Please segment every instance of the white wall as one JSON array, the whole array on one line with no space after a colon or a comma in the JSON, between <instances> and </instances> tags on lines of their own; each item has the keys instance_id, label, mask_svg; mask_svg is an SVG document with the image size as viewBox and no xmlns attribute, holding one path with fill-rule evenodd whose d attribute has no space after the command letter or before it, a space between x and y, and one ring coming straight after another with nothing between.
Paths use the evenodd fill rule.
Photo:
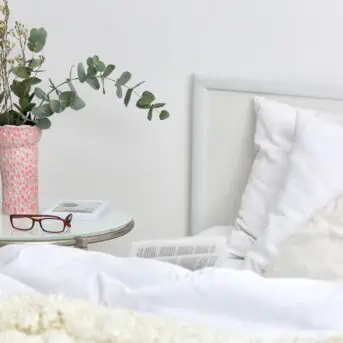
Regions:
<instances>
[{"instance_id":1,"label":"white wall","mask_svg":"<svg viewBox=\"0 0 343 343\"><path fill-rule=\"evenodd\" d=\"M137 80L147 80L147 87L157 93L159 100L167 102L172 115L171 120L148 122L144 113L132 107L128 110L112 94L105 97L83 85L79 90L87 101L88 108L80 113L66 112L55 118L52 129L44 134L40 147L40 175L41 197L45 199L60 197L97 198L110 199L133 212L136 222L135 231L129 236L97 248L117 254L125 254L131 240L156 237L179 236L185 234L187 227L189 172L190 86L190 75L195 72L286 81L334 83L343 86L343 52L342 43L343 23L341 16L343 5L341 0L151 0L29 0L10 0L16 19L24 21L28 26L43 26L50 32L46 51L48 75L57 81L66 77L70 66L96 53L107 62L115 63L120 70L129 69Z\"/></svg>"}]
</instances>

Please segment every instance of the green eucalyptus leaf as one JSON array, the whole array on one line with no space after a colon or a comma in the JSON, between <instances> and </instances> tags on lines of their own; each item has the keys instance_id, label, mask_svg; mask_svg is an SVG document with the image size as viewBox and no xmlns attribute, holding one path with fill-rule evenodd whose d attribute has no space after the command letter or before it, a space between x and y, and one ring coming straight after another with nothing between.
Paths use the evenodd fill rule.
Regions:
<instances>
[{"instance_id":1,"label":"green eucalyptus leaf","mask_svg":"<svg viewBox=\"0 0 343 343\"><path fill-rule=\"evenodd\" d=\"M69 79L68 78L67 83L71 91L75 94L77 94L77 92L71 80Z\"/></svg>"},{"instance_id":2,"label":"green eucalyptus leaf","mask_svg":"<svg viewBox=\"0 0 343 343\"><path fill-rule=\"evenodd\" d=\"M150 92L148 91L144 91L142 95L142 98L145 99L146 102L150 102L150 103L154 101L155 100L155 96Z\"/></svg>"},{"instance_id":3,"label":"green eucalyptus leaf","mask_svg":"<svg viewBox=\"0 0 343 343\"><path fill-rule=\"evenodd\" d=\"M45 104L41 106L34 106L31 110L31 114L35 116L35 117L42 118L49 117L54 114L50 106L50 104Z\"/></svg>"},{"instance_id":4,"label":"green eucalyptus leaf","mask_svg":"<svg viewBox=\"0 0 343 343\"><path fill-rule=\"evenodd\" d=\"M24 84L31 86L38 84L42 82L42 80L36 77L31 77L23 81Z\"/></svg>"},{"instance_id":5,"label":"green eucalyptus leaf","mask_svg":"<svg viewBox=\"0 0 343 343\"><path fill-rule=\"evenodd\" d=\"M73 110L79 110L83 109L86 105L84 101L78 96L76 95L73 100L73 101L70 106Z\"/></svg>"},{"instance_id":6,"label":"green eucalyptus leaf","mask_svg":"<svg viewBox=\"0 0 343 343\"><path fill-rule=\"evenodd\" d=\"M151 105L149 104L144 104L139 102L141 101L137 101L136 106L141 109L149 109Z\"/></svg>"},{"instance_id":7,"label":"green eucalyptus leaf","mask_svg":"<svg viewBox=\"0 0 343 343\"><path fill-rule=\"evenodd\" d=\"M101 62L100 61L100 60L99 56L95 55L93 57L94 64Z\"/></svg>"},{"instance_id":8,"label":"green eucalyptus leaf","mask_svg":"<svg viewBox=\"0 0 343 343\"><path fill-rule=\"evenodd\" d=\"M36 87L34 91L36 97L42 100L49 101L48 96L41 88L37 87Z\"/></svg>"},{"instance_id":9,"label":"green eucalyptus leaf","mask_svg":"<svg viewBox=\"0 0 343 343\"><path fill-rule=\"evenodd\" d=\"M36 116L40 116L42 112L40 107L39 107L36 106L32 108L31 113L32 115Z\"/></svg>"},{"instance_id":10,"label":"green eucalyptus leaf","mask_svg":"<svg viewBox=\"0 0 343 343\"><path fill-rule=\"evenodd\" d=\"M97 72L97 70L95 66L91 66L93 67L88 67L87 72L87 76L96 76Z\"/></svg>"},{"instance_id":11,"label":"green eucalyptus leaf","mask_svg":"<svg viewBox=\"0 0 343 343\"><path fill-rule=\"evenodd\" d=\"M13 84L10 86L11 91L18 97L20 98L23 97L27 90L27 88L25 84L19 81L15 80L11 83Z\"/></svg>"},{"instance_id":12,"label":"green eucalyptus leaf","mask_svg":"<svg viewBox=\"0 0 343 343\"><path fill-rule=\"evenodd\" d=\"M122 74L116 82L116 85L118 85L122 86L126 84L131 78L131 73L127 71L123 72Z\"/></svg>"},{"instance_id":13,"label":"green eucalyptus leaf","mask_svg":"<svg viewBox=\"0 0 343 343\"><path fill-rule=\"evenodd\" d=\"M165 110L161 111L161 112L159 116L160 120L164 120L168 118L170 115L168 111Z\"/></svg>"},{"instance_id":14,"label":"green eucalyptus leaf","mask_svg":"<svg viewBox=\"0 0 343 343\"><path fill-rule=\"evenodd\" d=\"M45 129L49 129L51 126L51 121L47 118L40 118L36 120L35 123L37 127L43 130Z\"/></svg>"},{"instance_id":15,"label":"green eucalyptus leaf","mask_svg":"<svg viewBox=\"0 0 343 343\"><path fill-rule=\"evenodd\" d=\"M100 61L101 62L95 62L95 68L96 68L98 72L104 72L104 71L106 67L104 63Z\"/></svg>"},{"instance_id":16,"label":"green eucalyptus leaf","mask_svg":"<svg viewBox=\"0 0 343 343\"><path fill-rule=\"evenodd\" d=\"M21 97L19 100L19 102L21 109L22 109L26 107L30 104L29 98L27 96L23 96L25 97Z\"/></svg>"},{"instance_id":17,"label":"green eucalyptus leaf","mask_svg":"<svg viewBox=\"0 0 343 343\"><path fill-rule=\"evenodd\" d=\"M40 29L34 28L30 30L30 38L34 40L35 40L45 39L46 41L47 35L47 31L43 28L38 28Z\"/></svg>"},{"instance_id":18,"label":"green eucalyptus leaf","mask_svg":"<svg viewBox=\"0 0 343 343\"><path fill-rule=\"evenodd\" d=\"M62 108L61 103L59 100L50 100L50 102L49 102L51 110L55 113L60 113L62 112Z\"/></svg>"},{"instance_id":19,"label":"green eucalyptus leaf","mask_svg":"<svg viewBox=\"0 0 343 343\"><path fill-rule=\"evenodd\" d=\"M107 66L103 74L103 77L107 77L115 70L115 66L111 64Z\"/></svg>"},{"instance_id":20,"label":"green eucalyptus leaf","mask_svg":"<svg viewBox=\"0 0 343 343\"><path fill-rule=\"evenodd\" d=\"M52 110L49 103L47 103L39 107L40 109L40 115L37 116L44 117L48 117L52 115L53 115L54 112Z\"/></svg>"},{"instance_id":21,"label":"green eucalyptus leaf","mask_svg":"<svg viewBox=\"0 0 343 343\"><path fill-rule=\"evenodd\" d=\"M65 108L71 106L76 96L72 91L64 91L66 92L62 92L59 96L59 101L60 99L61 105Z\"/></svg>"},{"instance_id":22,"label":"green eucalyptus leaf","mask_svg":"<svg viewBox=\"0 0 343 343\"><path fill-rule=\"evenodd\" d=\"M148 112L148 117L147 117L150 122L152 120L154 107L152 106L151 106Z\"/></svg>"},{"instance_id":23,"label":"green eucalyptus leaf","mask_svg":"<svg viewBox=\"0 0 343 343\"><path fill-rule=\"evenodd\" d=\"M139 108L144 109L150 108L150 104L146 104L145 101L144 103L142 98L141 98L136 102L136 106Z\"/></svg>"},{"instance_id":24,"label":"green eucalyptus leaf","mask_svg":"<svg viewBox=\"0 0 343 343\"><path fill-rule=\"evenodd\" d=\"M121 99L123 95L123 91L121 86L118 85L116 88L117 88L116 91L116 93L117 97Z\"/></svg>"},{"instance_id":25,"label":"green eucalyptus leaf","mask_svg":"<svg viewBox=\"0 0 343 343\"><path fill-rule=\"evenodd\" d=\"M82 63L79 63L78 66L77 70L78 74L78 77L80 82L83 83L86 81L87 75L85 71L85 69Z\"/></svg>"},{"instance_id":26,"label":"green eucalyptus leaf","mask_svg":"<svg viewBox=\"0 0 343 343\"><path fill-rule=\"evenodd\" d=\"M30 51L35 52L33 53L38 53L42 51L46 43L47 35L47 31L43 28L41 28L37 29L35 28L30 31L30 35L28 39L28 43L27 45Z\"/></svg>"},{"instance_id":27,"label":"green eucalyptus leaf","mask_svg":"<svg viewBox=\"0 0 343 343\"><path fill-rule=\"evenodd\" d=\"M152 103L155 99L155 97L151 92L147 91L144 91L140 99L137 101L136 105L138 108L145 109L150 108L150 107Z\"/></svg>"},{"instance_id":28,"label":"green eucalyptus leaf","mask_svg":"<svg viewBox=\"0 0 343 343\"><path fill-rule=\"evenodd\" d=\"M167 104L163 103L156 103L152 106L155 108L161 108L165 106Z\"/></svg>"},{"instance_id":29,"label":"green eucalyptus leaf","mask_svg":"<svg viewBox=\"0 0 343 343\"><path fill-rule=\"evenodd\" d=\"M131 88L135 89L139 87L140 86L146 82L144 81L142 81L140 82L133 87Z\"/></svg>"},{"instance_id":30,"label":"green eucalyptus leaf","mask_svg":"<svg viewBox=\"0 0 343 343\"><path fill-rule=\"evenodd\" d=\"M87 60L87 64L89 67L93 67L94 65L94 61L92 57L89 57Z\"/></svg>"},{"instance_id":31,"label":"green eucalyptus leaf","mask_svg":"<svg viewBox=\"0 0 343 343\"><path fill-rule=\"evenodd\" d=\"M86 81L93 89L98 90L100 89L100 85L99 80L95 77L87 77Z\"/></svg>"},{"instance_id":32,"label":"green eucalyptus leaf","mask_svg":"<svg viewBox=\"0 0 343 343\"><path fill-rule=\"evenodd\" d=\"M28 112L32 112L31 111L35 106L37 104L33 103L28 103L30 104L26 104L28 105L24 107L23 106L21 111L23 114L27 114Z\"/></svg>"},{"instance_id":33,"label":"green eucalyptus leaf","mask_svg":"<svg viewBox=\"0 0 343 343\"><path fill-rule=\"evenodd\" d=\"M125 106L127 107L129 104L133 91L133 89L129 88L126 93L125 95L124 102Z\"/></svg>"},{"instance_id":34,"label":"green eucalyptus leaf","mask_svg":"<svg viewBox=\"0 0 343 343\"><path fill-rule=\"evenodd\" d=\"M29 68L21 66L17 67L14 67L12 70L12 71L16 77L23 78L25 79L30 77L31 73Z\"/></svg>"},{"instance_id":35,"label":"green eucalyptus leaf","mask_svg":"<svg viewBox=\"0 0 343 343\"><path fill-rule=\"evenodd\" d=\"M30 68L32 70L41 66L42 62L42 60L40 59L36 59L34 58L30 60L29 63L28 68Z\"/></svg>"},{"instance_id":36,"label":"green eucalyptus leaf","mask_svg":"<svg viewBox=\"0 0 343 343\"><path fill-rule=\"evenodd\" d=\"M41 41L37 41L35 42L33 41L29 41L28 46L30 50L31 51L37 53L41 52L43 49L45 45L46 44Z\"/></svg>"}]
</instances>

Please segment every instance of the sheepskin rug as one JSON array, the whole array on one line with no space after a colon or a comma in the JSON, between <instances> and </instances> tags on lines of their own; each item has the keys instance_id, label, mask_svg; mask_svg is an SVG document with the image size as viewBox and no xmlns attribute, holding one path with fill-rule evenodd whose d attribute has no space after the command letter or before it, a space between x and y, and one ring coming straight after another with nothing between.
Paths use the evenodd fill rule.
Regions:
<instances>
[{"instance_id":1,"label":"sheepskin rug","mask_svg":"<svg viewBox=\"0 0 343 343\"><path fill-rule=\"evenodd\" d=\"M263 340L249 338L242 335L217 330L194 325L186 325L169 318L143 314L125 310L109 309L97 306L85 301L77 300L69 300L60 296L22 295L0 300L0 343L61 343L74 343L78 342L87 343L228 343L263 342ZM278 343L299 342L315 342L311 339L282 338L277 340ZM337 343L343 342L342 338L333 337L325 340L318 340L318 342Z\"/></svg>"}]
</instances>

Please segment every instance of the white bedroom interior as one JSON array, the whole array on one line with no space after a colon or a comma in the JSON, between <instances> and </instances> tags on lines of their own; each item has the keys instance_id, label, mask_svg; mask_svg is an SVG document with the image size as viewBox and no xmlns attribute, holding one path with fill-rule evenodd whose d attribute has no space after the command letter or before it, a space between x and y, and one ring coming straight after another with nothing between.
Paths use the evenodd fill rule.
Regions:
<instances>
[{"instance_id":1,"label":"white bedroom interior","mask_svg":"<svg viewBox=\"0 0 343 343\"><path fill-rule=\"evenodd\" d=\"M0 343L28 342L209 343L343 343L343 50L341 43L343 4L341 0L57 0L0 0L0 52L0 165L2 200L0 218ZM155 93L158 102L165 102L170 113L168 120L147 120L147 110L154 102L150 95L142 96L144 112L132 101L127 108L110 85L120 85L122 71L132 72L133 84L145 79L144 89ZM26 56L21 46L21 59L8 60L8 1L12 20L21 20L28 28L45 27L30 31ZM108 200L113 208L99 220L90 220L89 203L74 213L74 203L84 199ZM62 93L53 85L50 94L29 85L49 88L48 77L56 82L65 80L73 63L75 67L74 90L70 83L65 84L69 94ZM45 28L47 33L43 82L31 77L39 75L36 56L45 43ZM63 219L58 211L41 209L62 198L66 202ZM42 122L48 123L51 117L52 127L43 131L37 160L36 148ZM92 89L98 81L106 82L106 96ZM145 241L164 239L163 244L142 249ZM113 62L119 72L104 76ZM82 109L79 96L86 101L88 107ZM79 61L89 66L86 73ZM77 220L80 213L88 220ZM181 238L176 245L171 238ZM40 105L30 103L41 99ZM96 55L107 64L102 65ZM67 110L60 113L63 104Z\"/></svg>"},{"instance_id":2,"label":"white bedroom interior","mask_svg":"<svg viewBox=\"0 0 343 343\"><path fill-rule=\"evenodd\" d=\"M91 1L87 0L59 1L32 0L28 1L12 0L12 10L16 18L22 18L28 26L45 26L50 34L45 52L47 58L46 67L54 79L64 78L70 65L91 54L98 53L104 60L114 62L121 70L129 69L137 79L147 80L147 87L154 89L160 99L168 103L172 118L164 122L146 120L145 114L139 113L133 108L126 110L121 103L85 88L81 90L88 107L81 113L71 115L64 113L54 119L53 128L44 135L40 150L40 195L47 201L57 198L104 198L121 205L133 213L137 225L131 234L120 239L96 245L94 249L125 256L133 240L182 236L187 233L189 216L190 134L190 110L191 74L198 73L231 78L241 77L262 80L328 85L343 88L343 50L339 38L343 28L340 14L343 6L340 0L315 1L305 0L274 1L196 0L183 1L135 0L128 1L114 0Z\"/></svg>"}]
</instances>

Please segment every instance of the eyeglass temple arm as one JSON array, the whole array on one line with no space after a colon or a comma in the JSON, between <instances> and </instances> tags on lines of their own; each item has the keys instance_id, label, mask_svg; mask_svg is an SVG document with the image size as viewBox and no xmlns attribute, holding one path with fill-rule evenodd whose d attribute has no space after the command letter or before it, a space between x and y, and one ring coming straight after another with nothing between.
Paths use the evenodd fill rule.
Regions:
<instances>
[{"instance_id":1,"label":"eyeglass temple arm","mask_svg":"<svg viewBox=\"0 0 343 343\"><path fill-rule=\"evenodd\" d=\"M65 222L67 227L71 227L71 221L73 216L71 215L73 214L69 214L65 219Z\"/></svg>"}]
</instances>

